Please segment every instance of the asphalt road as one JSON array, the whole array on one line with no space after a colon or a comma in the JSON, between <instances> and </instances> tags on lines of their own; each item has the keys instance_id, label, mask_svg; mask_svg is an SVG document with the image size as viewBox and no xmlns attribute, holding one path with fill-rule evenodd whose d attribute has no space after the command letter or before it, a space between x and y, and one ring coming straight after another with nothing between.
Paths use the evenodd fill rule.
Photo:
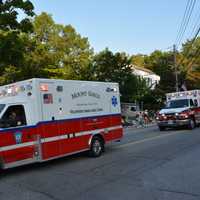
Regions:
<instances>
[{"instance_id":1,"label":"asphalt road","mask_svg":"<svg viewBox=\"0 0 200 200\"><path fill-rule=\"evenodd\" d=\"M0 200L72 200L88 200L92 199L99 200L105 199L114 200L196 200L200 200L200 127L193 130L178 130L159 132L155 126L152 127L143 129L129 129L125 131L125 135L122 142L113 144L108 147L102 157L98 158L89 158L83 154L76 155L45 163L32 165L0 172Z\"/></svg>"}]
</instances>

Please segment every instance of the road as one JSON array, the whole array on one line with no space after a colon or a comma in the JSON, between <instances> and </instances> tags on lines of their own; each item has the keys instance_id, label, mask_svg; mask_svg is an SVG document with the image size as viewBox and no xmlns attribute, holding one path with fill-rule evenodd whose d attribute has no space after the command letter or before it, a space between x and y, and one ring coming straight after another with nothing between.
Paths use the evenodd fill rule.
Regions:
<instances>
[{"instance_id":1,"label":"road","mask_svg":"<svg viewBox=\"0 0 200 200\"><path fill-rule=\"evenodd\" d=\"M173 200L195 200L200 199L200 141L200 127L193 130L172 130L163 132L159 132L155 126L143 129L126 129L123 142L113 144L107 147L106 152L99 158L89 158L83 154L68 157L44 163L21 167L1 172L0 179L0 200L65 200L69 199L78 200L88 200L92 199L99 200L105 199L114 200Z\"/></svg>"}]
</instances>

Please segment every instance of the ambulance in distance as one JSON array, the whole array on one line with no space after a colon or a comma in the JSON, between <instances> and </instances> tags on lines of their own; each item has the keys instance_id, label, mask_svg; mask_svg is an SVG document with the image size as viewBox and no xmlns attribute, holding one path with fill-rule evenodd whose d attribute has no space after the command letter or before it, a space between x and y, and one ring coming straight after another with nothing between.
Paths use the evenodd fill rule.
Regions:
<instances>
[{"instance_id":1,"label":"ambulance in distance","mask_svg":"<svg viewBox=\"0 0 200 200\"><path fill-rule=\"evenodd\" d=\"M23 165L38 162L42 162L84 151L88 151L91 156L96 157L100 156L104 149L105 144L115 141L119 141L123 135L121 120L120 99L118 83L99 82L64 80L38 79L31 79L0 87L0 166L4 169Z\"/></svg>"},{"instance_id":2,"label":"ambulance in distance","mask_svg":"<svg viewBox=\"0 0 200 200\"><path fill-rule=\"evenodd\" d=\"M157 117L157 122L158 126L161 131L165 130L166 128L179 127L186 127L190 129L192 129L196 126L200 124L200 90L190 90L192 91L187 91L171 93L166 94L166 106L162 109L160 111Z\"/></svg>"}]
</instances>

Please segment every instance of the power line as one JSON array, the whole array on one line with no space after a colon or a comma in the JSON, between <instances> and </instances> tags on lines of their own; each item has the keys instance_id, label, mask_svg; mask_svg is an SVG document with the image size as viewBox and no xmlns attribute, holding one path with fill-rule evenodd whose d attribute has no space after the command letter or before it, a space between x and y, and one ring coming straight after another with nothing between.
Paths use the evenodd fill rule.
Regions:
<instances>
[{"instance_id":1,"label":"power line","mask_svg":"<svg viewBox=\"0 0 200 200\"><path fill-rule=\"evenodd\" d=\"M175 78L176 78L175 85L176 91L178 91L179 90L178 85L179 80L178 79L178 67L176 59L176 46L177 48L180 44L183 38L189 23L195 6L196 2L196 0L188 0L187 3L186 7L182 20L178 33L174 46L173 50L174 54L174 62ZM191 42L193 43L195 39Z\"/></svg>"},{"instance_id":2,"label":"power line","mask_svg":"<svg viewBox=\"0 0 200 200\"><path fill-rule=\"evenodd\" d=\"M179 29L175 42L176 45L178 40L179 40L180 34L182 32L183 26L184 25L186 16L188 12L189 5L191 4L191 0L188 0L187 3L184 13L181 23L180 27L179 28Z\"/></svg>"},{"instance_id":3,"label":"power line","mask_svg":"<svg viewBox=\"0 0 200 200\"><path fill-rule=\"evenodd\" d=\"M196 16L197 18L195 25L194 24L193 29L190 35L190 37L191 37L193 38L191 40L189 45L187 49L186 50L184 57L182 57L178 64L179 65L180 65L184 62L184 58L185 59L190 55L190 51L191 51L196 40L200 32L200 21L199 23L200 19L200 16L199 11ZM193 34L194 32L194 36L192 37ZM196 33L195 31L196 29Z\"/></svg>"},{"instance_id":4,"label":"power line","mask_svg":"<svg viewBox=\"0 0 200 200\"><path fill-rule=\"evenodd\" d=\"M181 41L183 38L189 23L193 12L196 1L197 0L194 0L194 2L193 0L189 9L187 17L185 23L183 27L183 29L180 35L180 37L178 41L177 46L179 46L181 42Z\"/></svg>"},{"instance_id":5,"label":"power line","mask_svg":"<svg viewBox=\"0 0 200 200\"><path fill-rule=\"evenodd\" d=\"M196 51L196 52L191 60L188 64L187 71L189 71L190 70L192 66L198 58L198 57L200 54L200 46L199 46ZM200 32L200 27L199 30Z\"/></svg>"},{"instance_id":6,"label":"power line","mask_svg":"<svg viewBox=\"0 0 200 200\"><path fill-rule=\"evenodd\" d=\"M192 30L190 34L190 37L189 38L192 38L192 36L198 28L198 26L200 25L199 21L200 22L200 13L199 12L197 12L197 15L195 17L197 19L196 22L195 22ZM199 11L199 10L198 10Z\"/></svg>"},{"instance_id":7,"label":"power line","mask_svg":"<svg viewBox=\"0 0 200 200\"><path fill-rule=\"evenodd\" d=\"M178 34L177 39L175 45L176 43L178 47L179 46L181 42L181 41L183 38L189 23L194 9L196 2L196 0L188 0L184 14L180 28Z\"/></svg>"},{"instance_id":8,"label":"power line","mask_svg":"<svg viewBox=\"0 0 200 200\"><path fill-rule=\"evenodd\" d=\"M191 44L190 45L186 51L185 56L184 55L185 58L183 58L179 61L178 65L181 65L183 62L186 57L187 58L189 56L190 52L191 51L196 40L200 32L200 24L199 26L195 34L195 35L191 41Z\"/></svg>"},{"instance_id":9,"label":"power line","mask_svg":"<svg viewBox=\"0 0 200 200\"><path fill-rule=\"evenodd\" d=\"M193 12L195 6L196 0L194 0L192 3L190 8L188 12L188 16L186 20L185 25L182 32L179 40L177 45L179 46L181 42L181 41L183 38L189 23Z\"/></svg>"}]
</instances>

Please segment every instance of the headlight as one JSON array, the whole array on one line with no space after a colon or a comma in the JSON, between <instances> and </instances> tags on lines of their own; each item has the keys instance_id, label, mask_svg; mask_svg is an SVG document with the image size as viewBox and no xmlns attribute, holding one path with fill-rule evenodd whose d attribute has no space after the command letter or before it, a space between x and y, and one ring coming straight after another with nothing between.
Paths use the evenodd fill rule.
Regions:
<instances>
[{"instance_id":1,"label":"headlight","mask_svg":"<svg viewBox=\"0 0 200 200\"><path fill-rule=\"evenodd\" d=\"M187 119L189 117L188 113L182 112L184 113L175 113L175 116L180 119Z\"/></svg>"},{"instance_id":2,"label":"headlight","mask_svg":"<svg viewBox=\"0 0 200 200\"><path fill-rule=\"evenodd\" d=\"M182 119L186 119L189 118L189 117L188 113L180 113L179 117Z\"/></svg>"}]
</instances>

